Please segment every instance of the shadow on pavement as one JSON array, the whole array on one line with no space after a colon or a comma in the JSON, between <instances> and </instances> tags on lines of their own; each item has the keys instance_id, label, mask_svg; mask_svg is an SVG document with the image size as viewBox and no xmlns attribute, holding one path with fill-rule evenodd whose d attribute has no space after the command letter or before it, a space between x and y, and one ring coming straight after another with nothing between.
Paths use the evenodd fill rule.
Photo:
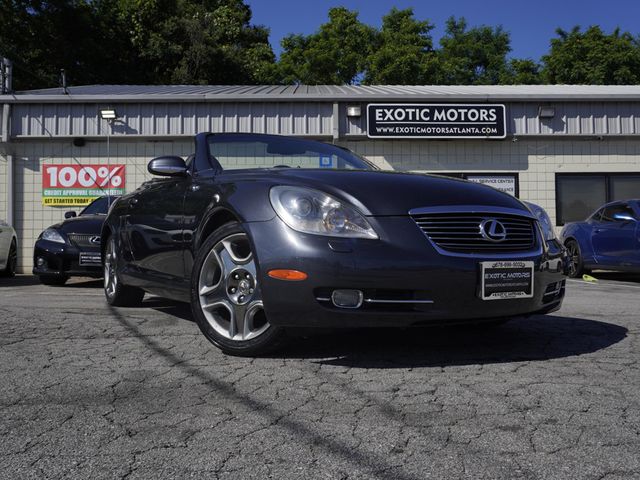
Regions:
<instances>
[{"instance_id":1,"label":"shadow on pavement","mask_svg":"<svg viewBox=\"0 0 640 480\"><path fill-rule=\"evenodd\" d=\"M467 365L543 360L588 354L609 347L625 338L628 330L621 326L594 320L547 315L512 321L499 327L463 326L442 328L386 329L353 330L346 332L335 332L298 339L276 356L290 358L307 358L320 364L364 368L401 368Z\"/></svg>"},{"instance_id":2,"label":"shadow on pavement","mask_svg":"<svg viewBox=\"0 0 640 480\"><path fill-rule=\"evenodd\" d=\"M40 283L38 277L31 275L18 275L14 277L6 277L0 276L0 287L12 287L29 286L36 285Z\"/></svg>"},{"instance_id":3,"label":"shadow on pavement","mask_svg":"<svg viewBox=\"0 0 640 480\"><path fill-rule=\"evenodd\" d=\"M631 282L636 283L640 283L640 273L613 272L611 271L595 271L590 274L597 279L611 281Z\"/></svg>"}]
</instances>

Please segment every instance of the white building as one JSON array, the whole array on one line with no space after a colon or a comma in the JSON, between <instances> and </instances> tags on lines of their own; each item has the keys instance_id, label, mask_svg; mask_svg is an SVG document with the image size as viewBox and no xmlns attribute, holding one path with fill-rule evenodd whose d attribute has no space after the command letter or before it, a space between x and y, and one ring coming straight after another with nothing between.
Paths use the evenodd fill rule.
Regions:
<instances>
[{"instance_id":1,"label":"white building","mask_svg":"<svg viewBox=\"0 0 640 480\"><path fill-rule=\"evenodd\" d=\"M248 132L293 135L319 139L343 145L368 158L382 168L448 174L486 182L545 208L557 225L584 217L604 201L640 196L640 86L91 86L19 92L0 96L0 219L5 218L15 227L20 240L19 271L30 272L33 243L44 228L63 219L67 206L50 206L51 167L63 165L125 165L124 190L133 190L149 177L145 167L150 159L161 154L189 155L193 149L192 135L201 132ZM115 109L116 120L101 119L100 109ZM369 138L388 134L399 138Z\"/></svg>"}]
</instances>

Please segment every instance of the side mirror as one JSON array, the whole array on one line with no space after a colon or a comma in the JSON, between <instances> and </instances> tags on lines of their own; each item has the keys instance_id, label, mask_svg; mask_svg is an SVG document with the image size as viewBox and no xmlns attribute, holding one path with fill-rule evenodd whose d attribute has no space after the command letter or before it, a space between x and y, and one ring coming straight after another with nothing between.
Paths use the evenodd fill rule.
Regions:
<instances>
[{"instance_id":1,"label":"side mirror","mask_svg":"<svg viewBox=\"0 0 640 480\"><path fill-rule=\"evenodd\" d=\"M77 215L75 211L67 211L66 213L65 211L64 218L66 219L75 218Z\"/></svg>"},{"instance_id":2,"label":"side mirror","mask_svg":"<svg viewBox=\"0 0 640 480\"><path fill-rule=\"evenodd\" d=\"M623 213L617 213L613 214L613 219L624 222L631 221L635 222L636 220L635 218L630 215Z\"/></svg>"},{"instance_id":3,"label":"side mirror","mask_svg":"<svg viewBox=\"0 0 640 480\"><path fill-rule=\"evenodd\" d=\"M175 156L161 156L163 157L158 157L150 161L148 165L148 170L152 175L167 176L186 176L188 168L185 162L181 157Z\"/></svg>"}]
</instances>

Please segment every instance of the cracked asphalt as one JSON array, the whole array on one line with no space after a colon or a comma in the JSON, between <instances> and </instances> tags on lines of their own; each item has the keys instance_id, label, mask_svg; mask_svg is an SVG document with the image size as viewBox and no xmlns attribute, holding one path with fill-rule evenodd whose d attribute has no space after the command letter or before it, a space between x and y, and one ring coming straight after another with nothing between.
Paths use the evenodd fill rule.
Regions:
<instances>
[{"instance_id":1,"label":"cracked asphalt","mask_svg":"<svg viewBox=\"0 0 640 480\"><path fill-rule=\"evenodd\" d=\"M28 276L0 280L0 478L84 478L339 479L551 479L607 479L640 478L640 280L608 275L596 285L570 280L563 310L552 315L519 320L494 329L466 328L332 332L298 339L274 357L253 359L226 357L207 342L192 321L188 306L148 297L143 308L108 308L98 282L79 279L64 287L44 287Z\"/></svg>"}]
</instances>

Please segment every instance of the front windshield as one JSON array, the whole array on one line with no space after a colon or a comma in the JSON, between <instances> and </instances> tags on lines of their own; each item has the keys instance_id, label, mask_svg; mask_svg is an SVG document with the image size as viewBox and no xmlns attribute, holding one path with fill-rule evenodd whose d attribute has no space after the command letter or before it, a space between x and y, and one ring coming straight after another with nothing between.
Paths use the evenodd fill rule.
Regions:
<instances>
[{"instance_id":1,"label":"front windshield","mask_svg":"<svg viewBox=\"0 0 640 480\"><path fill-rule=\"evenodd\" d=\"M116 198L112 197L103 196L96 199L83 210L81 211L80 215L106 215L108 212L109 206L114 202Z\"/></svg>"},{"instance_id":2,"label":"front windshield","mask_svg":"<svg viewBox=\"0 0 640 480\"><path fill-rule=\"evenodd\" d=\"M224 170L263 168L312 168L350 170L372 170L373 166L352 152L336 146L319 142L287 137L267 135L237 134L220 135L212 135L208 137L209 152L212 158L219 162Z\"/></svg>"}]
</instances>

